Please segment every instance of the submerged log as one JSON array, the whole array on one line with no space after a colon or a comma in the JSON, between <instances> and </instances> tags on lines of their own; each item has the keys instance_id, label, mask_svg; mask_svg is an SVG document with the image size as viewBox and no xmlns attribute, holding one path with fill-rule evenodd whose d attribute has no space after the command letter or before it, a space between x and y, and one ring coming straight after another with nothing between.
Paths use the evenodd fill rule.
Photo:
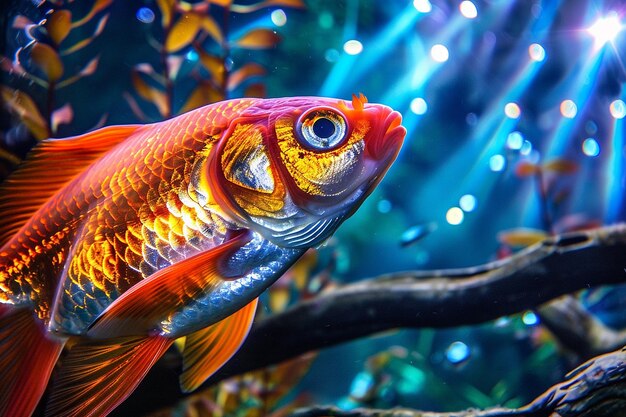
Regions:
<instances>
[{"instance_id":1,"label":"submerged log","mask_svg":"<svg viewBox=\"0 0 626 417\"><path fill-rule=\"evenodd\" d=\"M384 275L338 288L297 304L285 311L262 319L255 323L243 346L227 364L205 383L205 387L231 376L278 363L305 353L395 328L438 328L476 324L537 307L556 298L582 289L626 282L624 255L626 251L626 225L621 224L587 231L566 234L550 238L509 258L474 267L431 271L410 271ZM154 367L134 395L118 408L112 415L140 415L174 404L184 396L178 388L178 375L180 360L171 355ZM603 338L612 341L605 346L595 346L593 352L614 349L615 338ZM499 414L484 414L491 417Z\"/></svg>"},{"instance_id":2,"label":"submerged log","mask_svg":"<svg viewBox=\"0 0 626 417\"><path fill-rule=\"evenodd\" d=\"M600 356L585 363L567 375L564 381L553 386L531 403L518 409L495 408L484 410L469 410L457 412L429 412L397 408L388 410L370 409L358 409L346 411L333 407L316 406L301 409L292 413L289 417L321 417L325 416L342 417L513 417L620 417L626 413L626 347L618 351Z\"/></svg>"}]
</instances>

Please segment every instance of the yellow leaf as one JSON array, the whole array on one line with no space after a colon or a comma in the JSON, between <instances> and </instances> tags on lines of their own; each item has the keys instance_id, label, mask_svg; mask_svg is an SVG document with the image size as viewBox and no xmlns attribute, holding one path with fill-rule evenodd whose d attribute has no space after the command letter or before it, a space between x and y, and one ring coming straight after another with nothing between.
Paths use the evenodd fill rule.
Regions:
<instances>
[{"instance_id":1,"label":"yellow leaf","mask_svg":"<svg viewBox=\"0 0 626 417\"><path fill-rule=\"evenodd\" d=\"M54 43L58 46L66 38L69 33L71 29L71 12L68 10L58 10L53 12L47 20L45 26L48 32Z\"/></svg>"},{"instance_id":2,"label":"yellow leaf","mask_svg":"<svg viewBox=\"0 0 626 417\"><path fill-rule=\"evenodd\" d=\"M280 312L284 310L289 303L291 297L290 294L290 290L287 286L281 285L282 286L272 287L272 289L269 293L269 302L272 312Z\"/></svg>"},{"instance_id":3,"label":"yellow leaf","mask_svg":"<svg viewBox=\"0 0 626 417\"><path fill-rule=\"evenodd\" d=\"M529 228L516 228L514 229L506 230L498 233L497 237L498 241L509 246L520 247L526 247L542 241L548 237L548 234L542 230Z\"/></svg>"},{"instance_id":4,"label":"yellow leaf","mask_svg":"<svg viewBox=\"0 0 626 417\"><path fill-rule=\"evenodd\" d=\"M198 49L199 58L201 63L211 74L213 79L217 85L221 85L222 83L225 70L224 69L223 60L220 58L210 54L205 51L201 49Z\"/></svg>"},{"instance_id":5,"label":"yellow leaf","mask_svg":"<svg viewBox=\"0 0 626 417\"><path fill-rule=\"evenodd\" d=\"M572 161L567 160L565 159L557 158L552 160L545 163L544 165L544 169L550 171L555 172L561 174L571 174L575 173L578 169L578 164Z\"/></svg>"},{"instance_id":6,"label":"yellow leaf","mask_svg":"<svg viewBox=\"0 0 626 417\"><path fill-rule=\"evenodd\" d=\"M175 52L189 45L193 41L201 26L202 22L202 18L198 14L192 13L184 13L174 25L168 35L165 44L165 50L170 53Z\"/></svg>"},{"instance_id":7,"label":"yellow leaf","mask_svg":"<svg viewBox=\"0 0 626 417\"><path fill-rule=\"evenodd\" d=\"M223 41L223 37L222 30L213 18L209 15L203 17L201 25L203 30L213 38L217 43L221 45Z\"/></svg>"},{"instance_id":8,"label":"yellow leaf","mask_svg":"<svg viewBox=\"0 0 626 417\"><path fill-rule=\"evenodd\" d=\"M88 14L81 19L73 23L72 28L81 26L89 21L98 13L106 8L111 4L113 0L96 0L92 8L88 13Z\"/></svg>"},{"instance_id":9,"label":"yellow leaf","mask_svg":"<svg viewBox=\"0 0 626 417\"><path fill-rule=\"evenodd\" d=\"M234 44L242 48L253 49L261 49L268 48L272 47L280 41L280 36L273 31L268 29L254 29L244 35L239 39Z\"/></svg>"},{"instance_id":10,"label":"yellow leaf","mask_svg":"<svg viewBox=\"0 0 626 417\"><path fill-rule=\"evenodd\" d=\"M94 39L96 37L101 34L109 18L109 13L100 18L100 19L95 30L93 35L76 43L76 44L62 51L61 50L61 55L65 56L77 51L83 48L91 43Z\"/></svg>"},{"instance_id":11,"label":"yellow leaf","mask_svg":"<svg viewBox=\"0 0 626 417\"><path fill-rule=\"evenodd\" d=\"M175 0L156 0L161 13L162 19L162 27L166 28L170 25L172 18L173 11L175 3Z\"/></svg>"},{"instance_id":12,"label":"yellow leaf","mask_svg":"<svg viewBox=\"0 0 626 417\"><path fill-rule=\"evenodd\" d=\"M37 139L40 140L47 138L49 135L47 122L43 118L32 98L25 93L4 86L0 86L0 94L7 107L20 118L22 122Z\"/></svg>"},{"instance_id":13,"label":"yellow leaf","mask_svg":"<svg viewBox=\"0 0 626 417\"><path fill-rule=\"evenodd\" d=\"M255 63L248 63L240 68L240 69L231 74L228 80L227 88L229 91L233 90L239 86L242 82L249 78L253 76L257 76L264 75L266 72L264 68L260 65Z\"/></svg>"},{"instance_id":14,"label":"yellow leaf","mask_svg":"<svg viewBox=\"0 0 626 417\"><path fill-rule=\"evenodd\" d=\"M141 97L155 105L162 116L169 116L169 107L167 97L163 91L151 86L144 81L139 73L134 70L131 74L131 78L134 86L137 92Z\"/></svg>"},{"instance_id":15,"label":"yellow leaf","mask_svg":"<svg viewBox=\"0 0 626 417\"><path fill-rule=\"evenodd\" d=\"M45 44L39 43L34 43L31 50L31 58L33 62L46 76L49 82L55 82L61 78L64 70L62 62L57 52L51 47Z\"/></svg>"},{"instance_id":16,"label":"yellow leaf","mask_svg":"<svg viewBox=\"0 0 626 417\"><path fill-rule=\"evenodd\" d=\"M231 5L232 1L233 0L208 0L210 3L219 6L224 7L228 7Z\"/></svg>"},{"instance_id":17,"label":"yellow leaf","mask_svg":"<svg viewBox=\"0 0 626 417\"><path fill-rule=\"evenodd\" d=\"M185 104L177 113L184 113L207 104L216 102L224 99L223 95L208 82L202 82L189 96Z\"/></svg>"}]
</instances>

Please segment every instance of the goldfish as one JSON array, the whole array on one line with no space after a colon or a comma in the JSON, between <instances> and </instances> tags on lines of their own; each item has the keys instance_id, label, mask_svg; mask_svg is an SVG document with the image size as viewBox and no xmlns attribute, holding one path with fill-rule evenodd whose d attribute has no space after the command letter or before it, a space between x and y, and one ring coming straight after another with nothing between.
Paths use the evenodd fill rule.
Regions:
<instances>
[{"instance_id":1,"label":"goldfish","mask_svg":"<svg viewBox=\"0 0 626 417\"><path fill-rule=\"evenodd\" d=\"M234 354L245 339L254 318L258 297L310 248L321 245L352 214L379 183L398 154L406 133L400 114L381 104L370 104L362 94L350 101L317 97L262 99L242 98L215 103L162 122L144 125L110 126L77 137L42 140L0 189L0 416L30 416L47 388L45 416L105 416L132 393L150 368L176 340L181 340L183 367L179 382L184 392L196 389Z\"/></svg>"}]
</instances>

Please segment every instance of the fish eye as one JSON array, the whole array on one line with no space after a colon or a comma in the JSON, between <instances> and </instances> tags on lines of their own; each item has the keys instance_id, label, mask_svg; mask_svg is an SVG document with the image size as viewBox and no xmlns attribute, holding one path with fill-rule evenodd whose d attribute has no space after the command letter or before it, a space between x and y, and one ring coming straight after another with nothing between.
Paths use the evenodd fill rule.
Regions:
<instances>
[{"instance_id":1,"label":"fish eye","mask_svg":"<svg viewBox=\"0 0 626 417\"><path fill-rule=\"evenodd\" d=\"M323 108L325 109L316 109L304 114L298 122L297 128L300 141L305 147L312 148L318 150L329 150L339 145L346 136L347 128L347 124L344 116L335 110Z\"/></svg>"}]
</instances>

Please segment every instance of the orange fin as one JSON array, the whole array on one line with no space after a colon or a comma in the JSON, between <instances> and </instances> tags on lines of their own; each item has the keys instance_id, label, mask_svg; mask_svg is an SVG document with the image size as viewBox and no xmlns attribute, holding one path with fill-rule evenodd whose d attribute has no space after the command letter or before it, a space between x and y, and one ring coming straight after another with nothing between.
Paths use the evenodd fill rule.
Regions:
<instances>
[{"instance_id":1,"label":"orange fin","mask_svg":"<svg viewBox=\"0 0 626 417\"><path fill-rule=\"evenodd\" d=\"M15 234L41 205L45 202L65 184L113 147L121 142L142 126L139 125L107 127L79 136L63 139L48 139L35 146L26 159L0 186L0 212L9 214L0 217L0 247Z\"/></svg>"},{"instance_id":2,"label":"orange fin","mask_svg":"<svg viewBox=\"0 0 626 417\"><path fill-rule=\"evenodd\" d=\"M80 343L72 347L67 356L63 357L60 369L53 379L51 391L45 413L45 417L64 417L101 416L107 415L132 393L152 366L172 344L173 340L158 336L152 337L128 337Z\"/></svg>"},{"instance_id":3,"label":"orange fin","mask_svg":"<svg viewBox=\"0 0 626 417\"><path fill-rule=\"evenodd\" d=\"M185 392L191 392L195 390L233 356L242 344L249 331L255 315L258 297L247 305L230 316L206 328L191 334L186 337L183 353L183 372L180 377L181 388Z\"/></svg>"},{"instance_id":4,"label":"orange fin","mask_svg":"<svg viewBox=\"0 0 626 417\"><path fill-rule=\"evenodd\" d=\"M230 240L214 248L196 255L158 271L132 287L118 298L101 314L88 331L88 335L95 337L103 337L145 334L155 329L155 325L165 318L170 313L180 308L195 298L198 294L219 283L223 279L218 270L218 266L223 256L231 253L231 251L244 245L250 238L248 233L241 233Z\"/></svg>"},{"instance_id":5,"label":"orange fin","mask_svg":"<svg viewBox=\"0 0 626 417\"><path fill-rule=\"evenodd\" d=\"M50 340L45 335L44 327L38 323L32 312L25 309L14 309L3 305L0 311L0 382L0 416L26 417L32 414L45 390L48 380L64 344L63 342Z\"/></svg>"}]
</instances>

